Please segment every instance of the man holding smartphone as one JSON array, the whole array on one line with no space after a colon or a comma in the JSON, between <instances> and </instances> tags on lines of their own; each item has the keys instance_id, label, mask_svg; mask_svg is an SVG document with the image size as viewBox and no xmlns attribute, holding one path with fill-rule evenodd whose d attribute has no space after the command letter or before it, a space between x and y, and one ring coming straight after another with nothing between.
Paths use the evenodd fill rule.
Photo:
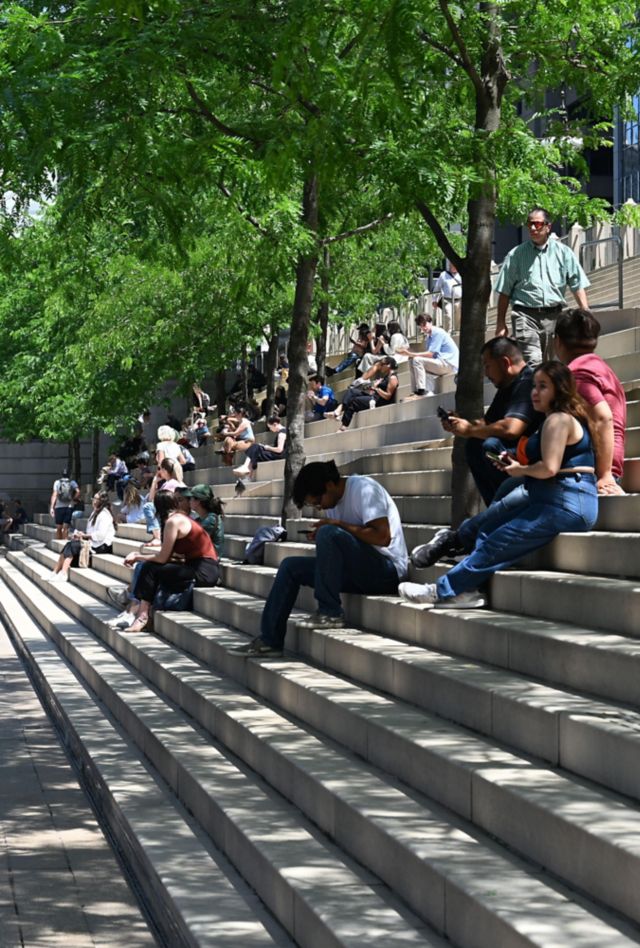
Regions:
<instances>
[{"instance_id":1,"label":"man holding smartphone","mask_svg":"<svg viewBox=\"0 0 640 948\"><path fill-rule=\"evenodd\" d=\"M303 467L294 483L293 500L298 507L311 506L321 511L321 516L313 526L309 536L316 544L316 556L287 556L280 565L262 614L260 636L235 651L247 657L276 657L281 655L289 617L301 586L312 586L318 605L318 613L297 623L298 627L314 629L338 629L346 626L340 594L344 592L366 594L394 594L407 573L408 555L398 509L387 491L372 478L360 475L341 476L332 459L327 462L313 462Z\"/></svg>"},{"instance_id":2,"label":"man holding smartphone","mask_svg":"<svg viewBox=\"0 0 640 948\"><path fill-rule=\"evenodd\" d=\"M525 363L521 350L515 341L506 337L498 337L486 342L481 351L485 375L498 390L484 417L473 421L466 420L454 415L442 421L443 428L457 436L467 439L465 446L466 459L484 503L489 506L498 488L506 477L487 456L487 451L499 455L505 450L515 448L520 437L531 434L542 422L544 416L534 410L531 400L531 391L533 380L533 370Z\"/></svg>"}]
</instances>

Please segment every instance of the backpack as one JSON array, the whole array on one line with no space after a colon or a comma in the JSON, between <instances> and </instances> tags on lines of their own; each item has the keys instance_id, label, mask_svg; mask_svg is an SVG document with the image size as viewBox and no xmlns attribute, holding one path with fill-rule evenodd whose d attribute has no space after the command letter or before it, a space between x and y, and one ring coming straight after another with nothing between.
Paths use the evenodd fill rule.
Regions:
<instances>
[{"instance_id":1,"label":"backpack","mask_svg":"<svg viewBox=\"0 0 640 948\"><path fill-rule=\"evenodd\" d=\"M161 611L191 611L193 603L193 591L195 584L195 579L184 590L178 591L168 590L160 586L157 591L153 603L153 609Z\"/></svg>"},{"instance_id":2,"label":"backpack","mask_svg":"<svg viewBox=\"0 0 640 948\"><path fill-rule=\"evenodd\" d=\"M287 537L287 532L281 525L276 526L267 526L259 528L252 539L245 547L243 563L254 565L261 565L264 563L265 543L272 541L285 541Z\"/></svg>"},{"instance_id":3,"label":"backpack","mask_svg":"<svg viewBox=\"0 0 640 948\"><path fill-rule=\"evenodd\" d=\"M68 477L64 477L59 480L58 484L57 499L65 504L71 503L74 492L71 481Z\"/></svg>"}]
</instances>

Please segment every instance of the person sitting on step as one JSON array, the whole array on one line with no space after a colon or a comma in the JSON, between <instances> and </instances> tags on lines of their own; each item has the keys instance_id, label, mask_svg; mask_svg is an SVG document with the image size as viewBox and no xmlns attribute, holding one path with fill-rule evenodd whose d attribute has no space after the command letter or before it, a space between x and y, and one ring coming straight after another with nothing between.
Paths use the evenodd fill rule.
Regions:
<instances>
[{"instance_id":1,"label":"person sitting on step","mask_svg":"<svg viewBox=\"0 0 640 948\"><path fill-rule=\"evenodd\" d=\"M584 400L594 440L598 494L624 494L620 485L625 457L626 398L621 383L611 368L594 352L601 327L595 316L587 310L571 309L559 316L555 328L554 347L560 361L568 365L575 379L577 392ZM417 546L411 551L411 562L418 568L429 567L443 557L469 553L473 548L480 532L486 533L504 509L514 509L520 504L526 489L521 479L510 478L500 486L490 506L484 511L463 521L457 528L440 528L428 543Z\"/></svg>"},{"instance_id":2,"label":"person sitting on step","mask_svg":"<svg viewBox=\"0 0 640 948\"><path fill-rule=\"evenodd\" d=\"M67 581L70 567L77 566L81 549L81 541L88 538L91 542L91 553L113 553L112 545L115 535L115 528L108 491L99 491L92 498L92 512L88 520L85 532L75 531L73 538L65 544L54 569L51 581Z\"/></svg>"},{"instance_id":3,"label":"person sitting on step","mask_svg":"<svg viewBox=\"0 0 640 948\"><path fill-rule=\"evenodd\" d=\"M222 448L223 462L227 465L232 466L235 453L239 451L244 452L250 444L255 443L255 437L252 425L248 415L247 406L238 404L234 406L227 417L227 431L222 430L225 435Z\"/></svg>"},{"instance_id":4,"label":"person sitting on step","mask_svg":"<svg viewBox=\"0 0 640 948\"><path fill-rule=\"evenodd\" d=\"M473 551L433 584L402 583L399 588L400 596L412 602L427 604L440 608L476 608L486 605L485 597L477 591L496 571L505 569L526 555L544 546L562 532L586 532L592 528L596 520L598 508L594 453L585 403L577 393L575 380L569 368L558 361L543 362L535 371L532 400L536 410L544 414L544 424L527 441L525 448L528 463L523 464L507 451L490 459L512 478L524 478L526 491L514 490L487 511L484 528L478 535Z\"/></svg>"},{"instance_id":5,"label":"person sitting on step","mask_svg":"<svg viewBox=\"0 0 640 948\"><path fill-rule=\"evenodd\" d=\"M282 459L286 455L287 435L287 430L277 415L273 415L267 419L267 427L274 436L274 440L271 446L256 443L249 446L246 451L246 462L241 466L234 469L233 473L240 478L249 477L254 481L257 468L259 462L269 461Z\"/></svg>"},{"instance_id":6,"label":"person sitting on step","mask_svg":"<svg viewBox=\"0 0 640 948\"><path fill-rule=\"evenodd\" d=\"M220 498L216 497L211 487L206 484L197 484L192 487L181 492L183 497L189 500L190 504L189 514L210 536L219 557L223 556L224 546L224 505Z\"/></svg>"},{"instance_id":7,"label":"person sitting on step","mask_svg":"<svg viewBox=\"0 0 640 948\"><path fill-rule=\"evenodd\" d=\"M421 397L435 392L436 376L456 375L459 365L459 350L451 336L444 329L434 326L430 315L420 315L415 318L418 329L424 335L424 352L414 352L408 347L397 350L398 354L406 356L409 360L412 389L412 397Z\"/></svg>"},{"instance_id":8,"label":"person sitting on step","mask_svg":"<svg viewBox=\"0 0 640 948\"><path fill-rule=\"evenodd\" d=\"M341 404L333 415L341 423L338 432L346 431L355 413L387 404L395 403L399 384L396 372L396 362L392 357L384 356L381 360L374 364L363 376L350 386L344 396Z\"/></svg>"},{"instance_id":9,"label":"person sitting on step","mask_svg":"<svg viewBox=\"0 0 640 948\"><path fill-rule=\"evenodd\" d=\"M366 352L370 352L374 343L374 339L373 334L367 323L362 323L358 326L356 338L350 337L350 341L352 345L351 352L334 367L326 365L325 372L328 377L341 372L349 366L359 362Z\"/></svg>"},{"instance_id":10,"label":"person sitting on step","mask_svg":"<svg viewBox=\"0 0 640 948\"><path fill-rule=\"evenodd\" d=\"M306 396L309 407L305 413L305 420L310 422L313 421L323 420L326 412L333 412L337 407L338 403L333 390L330 386L325 383L324 377L315 375L309 377L309 389Z\"/></svg>"},{"instance_id":11,"label":"person sitting on step","mask_svg":"<svg viewBox=\"0 0 640 948\"><path fill-rule=\"evenodd\" d=\"M156 515L155 501L157 495L161 492L173 493L177 489L185 487L181 465L176 461L166 458L158 466L157 472L152 481L147 499L143 505L143 514L146 522L147 532L153 536L149 546L161 546L160 529L160 524Z\"/></svg>"},{"instance_id":12,"label":"person sitting on step","mask_svg":"<svg viewBox=\"0 0 640 948\"><path fill-rule=\"evenodd\" d=\"M400 324L396 321L392 321L387 325L389 339L388 343L383 336L379 337L380 348L380 352L365 353L358 367L359 371L364 375L376 363L386 357L393 357L397 365L407 361L407 357L404 353L408 350L409 344L408 340L402 331Z\"/></svg>"},{"instance_id":13,"label":"person sitting on step","mask_svg":"<svg viewBox=\"0 0 640 948\"><path fill-rule=\"evenodd\" d=\"M175 491L168 500L163 500L169 511L162 533L162 546L156 553L131 552L124 559L125 566L133 567L138 562L143 564L136 584L135 595L139 602L135 620L128 628L129 632L135 633L143 631L147 628L151 606L160 587L169 592L182 592L194 581L197 587L215 586L219 578L218 556L208 533L195 521L179 509L182 499Z\"/></svg>"},{"instance_id":14,"label":"person sitting on step","mask_svg":"<svg viewBox=\"0 0 640 948\"><path fill-rule=\"evenodd\" d=\"M482 346L481 354L485 375L498 390L483 418L472 420L464 419L453 413L441 423L444 430L465 439L465 457L477 487L487 507L491 503L498 489L506 479L507 473L493 465L487 456L487 451L497 454L515 448L521 436L530 434L538 428L543 419L535 410L531 397L533 370L525 362L517 342L506 337L492 338Z\"/></svg>"},{"instance_id":15,"label":"person sitting on step","mask_svg":"<svg viewBox=\"0 0 640 948\"><path fill-rule=\"evenodd\" d=\"M312 506L323 513L309 532L309 539L316 542L315 557L295 556L285 558L279 567L262 614L260 635L248 644L233 650L247 657L281 655L289 617L301 586L313 587L319 611L310 618L297 623L299 628L322 629L344 628L345 624L340 595L344 592L367 594L394 594L407 571L408 557L398 509L387 491L371 477L358 475L342 476L333 460L326 462L312 462L302 468L294 483L293 500L297 507Z\"/></svg>"}]
</instances>

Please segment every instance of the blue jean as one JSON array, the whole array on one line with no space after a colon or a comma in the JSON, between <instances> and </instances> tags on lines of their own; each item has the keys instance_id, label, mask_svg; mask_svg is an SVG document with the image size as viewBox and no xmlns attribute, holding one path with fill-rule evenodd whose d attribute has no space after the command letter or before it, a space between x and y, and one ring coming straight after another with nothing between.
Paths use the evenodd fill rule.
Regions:
<instances>
[{"instance_id":1,"label":"blue jean","mask_svg":"<svg viewBox=\"0 0 640 948\"><path fill-rule=\"evenodd\" d=\"M486 506L490 505L498 489L506 479L507 475L496 467L486 456L487 451L499 454L503 451L513 448L513 444L507 444L495 436L483 440L479 438L468 438L465 443L465 456L475 482L478 489Z\"/></svg>"},{"instance_id":2,"label":"blue jean","mask_svg":"<svg viewBox=\"0 0 640 948\"><path fill-rule=\"evenodd\" d=\"M581 479L568 478L541 480L526 477L525 486L528 496L527 502L518 504L519 487L497 505L490 522L486 523L490 532L480 532L473 552L437 581L438 598L445 599L478 588L497 571L508 567L524 556L544 546L562 532L584 532L592 528L597 518L598 498L594 475L582 475Z\"/></svg>"},{"instance_id":3,"label":"blue jean","mask_svg":"<svg viewBox=\"0 0 640 948\"><path fill-rule=\"evenodd\" d=\"M352 352L347 355L334 369L334 373L340 372L354 363L359 361L360 356Z\"/></svg>"},{"instance_id":4,"label":"blue jean","mask_svg":"<svg viewBox=\"0 0 640 948\"><path fill-rule=\"evenodd\" d=\"M160 530L160 524L156 514L155 504L149 501L143 504L142 509L146 524L147 531L150 535L155 530Z\"/></svg>"},{"instance_id":5,"label":"blue jean","mask_svg":"<svg viewBox=\"0 0 640 948\"><path fill-rule=\"evenodd\" d=\"M391 594L397 591L398 577L393 561L369 544L363 543L342 528L332 524L322 526L316 534L316 557L287 557L280 565L264 609L261 622L261 639L271 646L281 648L285 638L287 622L301 586L313 587L319 613L335 617L343 616L340 592Z\"/></svg>"},{"instance_id":6,"label":"blue jean","mask_svg":"<svg viewBox=\"0 0 640 948\"><path fill-rule=\"evenodd\" d=\"M530 500L523 478L508 477L499 488L491 504L478 514L463 521L457 529L457 537L460 545L465 552L471 552L480 533L487 534L504 522L504 511L510 511L512 517L519 508L526 506Z\"/></svg>"}]
</instances>

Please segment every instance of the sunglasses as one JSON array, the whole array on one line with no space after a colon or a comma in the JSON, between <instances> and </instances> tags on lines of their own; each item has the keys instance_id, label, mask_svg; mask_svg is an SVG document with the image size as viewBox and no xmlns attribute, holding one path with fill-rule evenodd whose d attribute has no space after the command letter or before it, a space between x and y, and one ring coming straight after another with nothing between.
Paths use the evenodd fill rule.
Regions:
<instances>
[{"instance_id":1,"label":"sunglasses","mask_svg":"<svg viewBox=\"0 0 640 948\"><path fill-rule=\"evenodd\" d=\"M527 228L532 229L538 231L549 225L543 221L527 221Z\"/></svg>"}]
</instances>

